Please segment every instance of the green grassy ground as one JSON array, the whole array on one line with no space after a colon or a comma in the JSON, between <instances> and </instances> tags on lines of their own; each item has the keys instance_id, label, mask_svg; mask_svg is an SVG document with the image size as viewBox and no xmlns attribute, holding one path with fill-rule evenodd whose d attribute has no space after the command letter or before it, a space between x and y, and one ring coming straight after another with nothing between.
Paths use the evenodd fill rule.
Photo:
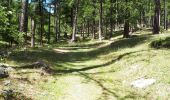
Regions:
<instances>
[{"instance_id":1,"label":"green grassy ground","mask_svg":"<svg viewBox=\"0 0 170 100\"><path fill-rule=\"evenodd\" d=\"M21 92L26 96L35 100L134 100L168 100L170 97L170 68L169 64L170 58L170 50L166 48L155 49L150 47L151 42L160 38L170 37L170 34L167 33L154 36L146 31L141 31L134 34L136 35L129 39L122 39L119 35L110 40L106 40L102 42L98 42L90 41L86 43L71 44L57 45L36 49L30 49L16 50L10 54L10 56L6 59L6 63L13 65L21 65L34 62L38 60L42 60L48 63L55 73L50 74L45 73L43 76L41 70L35 69L24 69L16 70L12 72L10 77L11 78L7 79L12 81L12 85L9 87L15 89ZM152 78L156 79L156 83L144 89L138 89L131 87L130 83L134 80L142 77L147 78ZM7 88L3 86L0 86L0 89ZM1 80L2 83L5 80Z\"/></svg>"}]
</instances>

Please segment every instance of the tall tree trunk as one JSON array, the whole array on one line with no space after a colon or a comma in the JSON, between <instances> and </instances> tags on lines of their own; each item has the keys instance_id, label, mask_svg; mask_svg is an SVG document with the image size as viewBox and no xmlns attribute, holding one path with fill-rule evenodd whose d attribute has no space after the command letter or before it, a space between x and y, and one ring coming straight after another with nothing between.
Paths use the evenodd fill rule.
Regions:
<instances>
[{"instance_id":1,"label":"tall tree trunk","mask_svg":"<svg viewBox=\"0 0 170 100\"><path fill-rule=\"evenodd\" d=\"M31 47L35 47L35 35L36 23L34 19L31 19Z\"/></svg>"},{"instance_id":2,"label":"tall tree trunk","mask_svg":"<svg viewBox=\"0 0 170 100\"><path fill-rule=\"evenodd\" d=\"M90 25L89 20L87 20L87 37L91 36L90 35L90 30L89 25L90 27L89 23Z\"/></svg>"},{"instance_id":3,"label":"tall tree trunk","mask_svg":"<svg viewBox=\"0 0 170 100\"><path fill-rule=\"evenodd\" d=\"M129 30L130 26L129 25L129 20L125 20L124 29L124 33L123 37L125 38L129 38L130 34L129 36Z\"/></svg>"},{"instance_id":4,"label":"tall tree trunk","mask_svg":"<svg viewBox=\"0 0 170 100\"><path fill-rule=\"evenodd\" d=\"M51 34L51 5L50 8L49 14L48 18L49 16L48 21L49 19L48 26L48 34L47 39L48 37L48 43L50 43L50 40L51 36L50 38Z\"/></svg>"},{"instance_id":5,"label":"tall tree trunk","mask_svg":"<svg viewBox=\"0 0 170 100\"><path fill-rule=\"evenodd\" d=\"M114 21L113 28L115 30L117 30L119 25L118 18L119 13L118 10L119 10L118 7L119 9L118 5L119 6L117 2L117 0L113 0L112 3L113 1L114 6L112 5L110 6L113 6L113 11L112 15L115 14L115 19L111 19Z\"/></svg>"},{"instance_id":6,"label":"tall tree trunk","mask_svg":"<svg viewBox=\"0 0 170 100\"><path fill-rule=\"evenodd\" d=\"M143 26L143 22L142 17L143 17L142 14L142 9L139 10L140 14L140 28L144 27Z\"/></svg>"},{"instance_id":7,"label":"tall tree trunk","mask_svg":"<svg viewBox=\"0 0 170 100\"><path fill-rule=\"evenodd\" d=\"M83 27L82 30L83 30L82 33L82 38L84 41L85 37L85 20L84 18L84 22L82 26Z\"/></svg>"},{"instance_id":8,"label":"tall tree trunk","mask_svg":"<svg viewBox=\"0 0 170 100\"><path fill-rule=\"evenodd\" d=\"M105 19L105 39L107 36L108 32L107 28L108 29L107 19L106 21ZM111 36L108 37L111 38Z\"/></svg>"},{"instance_id":9,"label":"tall tree trunk","mask_svg":"<svg viewBox=\"0 0 170 100\"><path fill-rule=\"evenodd\" d=\"M42 5L43 1L41 0L39 0L39 8L40 22L40 37L39 42L41 47L43 44L43 27L44 29L43 20L43 3Z\"/></svg>"},{"instance_id":10,"label":"tall tree trunk","mask_svg":"<svg viewBox=\"0 0 170 100\"><path fill-rule=\"evenodd\" d=\"M103 8L103 0L100 0L100 4L99 17L99 40L102 41L102 19L103 13L102 15L103 11L102 12Z\"/></svg>"},{"instance_id":11,"label":"tall tree trunk","mask_svg":"<svg viewBox=\"0 0 170 100\"><path fill-rule=\"evenodd\" d=\"M60 16L60 0L58 0L58 39L60 39L60 35L61 35L60 33L61 29L60 31L60 23L61 25L60 21L61 23Z\"/></svg>"},{"instance_id":12,"label":"tall tree trunk","mask_svg":"<svg viewBox=\"0 0 170 100\"><path fill-rule=\"evenodd\" d=\"M128 8L126 8L125 20L124 27L124 32L123 37L125 38L129 38L130 34L129 36L129 30L130 26L129 23L130 11L129 13ZM128 2L128 1L129 0L126 0L126 6Z\"/></svg>"},{"instance_id":13,"label":"tall tree trunk","mask_svg":"<svg viewBox=\"0 0 170 100\"><path fill-rule=\"evenodd\" d=\"M143 27L146 27L147 25L146 13L145 8L142 12L143 16L142 20L143 18L143 25L144 23Z\"/></svg>"},{"instance_id":14,"label":"tall tree trunk","mask_svg":"<svg viewBox=\"0 0 170 100\"><path fill-rule=\"evenodd\" d=\"M148 25L149 28L153 27L154 23L153 24L154 20L154 16L152 14L149 18ZM152 0L149 0L149 12L151 12L153 8L152 4Z\"/></svg>"},{"instance_id":15,"label":"tall tree trunk","mask_svg":"<svg viewBox=\"0 0 170 100\"><path fill-rule=\"evenodd\" d=\"M58 0L55 2L55 7L54 11L55 17L54 15L55 19L54 17L55 21L54 22L55 26L54 28L55 34L55 41L57 42L59 40L60 36L60 18L59 11L59 7L60 3L59 5L60 1Z\"/></svg>"},{"instance_id":16,"label":"tall tree trunk","mask_svg":"<svg viewBox=\"0 0 170 100\"><path fill-rule=\"evenodd\" d=\"M95 39L96 25L95 20L93 20L92 27L92 39Z\"/></svg>"},{"instance_id":17,"label":"tall tree trunk","mask_svg":"<svg viewBox=\"0 0 170 100\"><path fill-rule=\"evenodd\" d=\"M60 32L61 34L60 26L61 28L61 24L60 13L58 16L58 38L59 40L61 36Z\"/></svg>"},{"instance_id":18,"label":"tall tree trunk","mask_svg":"<svg viewBox=\"0 0 170 100\"><path fill-rule=\"evenodd\" d=\"M113 0L110 0L111 5L110 8L110 31L109 38L111 38L113 33Z\"/></svg>"},{"instance_id":19,"label":"tall tree trunk","mask_svg":"<svg viewBox=\"0 0 170 100\"><path fill-rule=\"evenodd\" d=\"M83 25L82 24L80 28L81 38L83 35Z\"/></svg>"},{"instance_id":20,"label":"tall tree trunk","mask_svg":"<svg viewBox=\"0 0 170 100\"><path fill-rule=\"evenodd\" d=\"M28 0L23 0L22 3L21 13L20 20L20 30L19 28L20 32L24 32L25 34L25 43L27 40L27 36L28 22Z\"/></svg>"},{"instance_id":21,"label":"tall tree trunk","mask_svg":"<svg viewBox=\"0 0 170 100\"><path fill-rule=\"evenodd\" d=\"M74 42L76 39L76 32L77 28L76 30L77 26L77 22L78 10L79 4L79 0L76 0L76 4L75 7L76 5L75 9L75 13L73 23L73 30L71 42Z\"/></svg>"},{"instance_id":22,"label":"tall tree trunk","mask_svg":"<svg viewBox=\"0 0 170 100\"><path fill-rule=\"evenodd\" d=\"M92 26L93 24L92 28L93 26L92 31L93 31L92 34L92 39L95 39L96 27L95 17L93 20ZM93 10L94 8L93 14L94 18L96 15L96 11L95 13L96 7L95 5L96 1L97 0L93 0Z\"/></svg>"},{"instance_id":23,"label":"tall tree trunk","mask_svg":"<svg viewBox=\"0 0 170 100\"><path fill-rule=\"evenodd\" d=\"M167 29L167 11L166 4L166 0L164 0L164 29L168 30Z\"/></svg>"},{"instance_id":24,"label":"tall tree trunk","mask_svg":"<svg viewBox=\"0 0 170 100\"><path fill-rule=\"evenodd\" d=\"M54 8L54 22L55 28L54 26L55 39L56 43L58 40L58 21L57 10L58 6L57 8L58 3L57 5L58 1L55 1Z\"/></svg>"},{"instance_id":25,"label":"tall tree trunk","mask_svg":"<svg viewBox=\"0 0 170 100\"><path fill-rule=\"evenodd\" d=\"M160 11L161 9L160 0L154 0L155 2L155 10L154 21L153 30L153 34L159 34L160 30Z\"/></svg>"},{"instance_id":26,"label":"tall tree trunk","mask_svg":"<svg viewBox=\"0 0 170 100\"><path fill-rule=\"evenodd\" d=\"M70 13L71 17L70 15L71 24L70 22L72 28L73 28L74 18L74 10L72 6L71 8L71 13L70 11L71 15Z\"/></svg>"}]
</instances>

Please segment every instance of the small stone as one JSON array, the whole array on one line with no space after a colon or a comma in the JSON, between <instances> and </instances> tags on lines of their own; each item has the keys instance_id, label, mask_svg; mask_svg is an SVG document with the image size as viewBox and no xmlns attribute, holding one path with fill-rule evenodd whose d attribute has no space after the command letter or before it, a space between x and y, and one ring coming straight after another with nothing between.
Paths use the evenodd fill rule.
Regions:
<instances>
[{"instance_id":1,"label":"small stone","mask_svg":"<svg viewBox=\"0 0 170 100\"><path fill-rule=\"evenodd\" d=\"M131 83L132 86L136 88L142 88L140 89L145 88L155 83L157 81L154 79L146 79L142 78L137 80L136 80Z\"/></svg>"},{"instance_id":2,"label":"small stone","mask_svg":"<svg viewBox=\"0 0 170 100\"><path fill-rule=\"evenodd\" d=\"M45 92L42 93L43 96L47 96L49 94Z\"/></svg>"},{"instance_id":3,"label":"small stone","mask_svg":"<svg viewBox=\"0 0 170 100\"><path fill-rule=\"evenodd\" d=\"M48 68L49 67L45 62L40 60L40 61L35 62L34 65L36 65L36 67L41 68Z\"/></svg>"},{"instance_id":4,"label":"small stone","mask_svg":"<svg viewBox=\"0 0 170 100\"><path fill-rule=\"evenodd\" d=\"M0 55L1 57L5 57L9 54L8 53L7 51L2 51L4 50L0 51Z\"/></svg>"},{"instance_id":5,"label":"small stone","mask_svg":"<svg viewBox=\"0 0 170 100\"><path fill-rule=\"evenodd\" d=\"M7 86L11 84L11 81L10 80L6 80L5 82L4 80L4 85Z\"/></svg>"},{"instance_id":6,"label":"small stone","mask_svg":"<svg viewBox=\"0 0 170 100\"><path fill-rule=\"evenodd\" d=\"M6 66L2 65L0 67L0 78L5 78L9 77L9 76Z\"/></svg>"}]
</instances>

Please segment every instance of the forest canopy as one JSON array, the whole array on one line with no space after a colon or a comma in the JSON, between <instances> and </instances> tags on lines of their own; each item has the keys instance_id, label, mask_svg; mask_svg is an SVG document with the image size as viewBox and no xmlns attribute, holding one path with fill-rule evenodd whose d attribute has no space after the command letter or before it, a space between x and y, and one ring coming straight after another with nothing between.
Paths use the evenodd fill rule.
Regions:
<instances>
[{"instance_id":1,"label":"forest canopy","mask_svg":"<svg viewBox=\"0 0 170 100\"><path fill-rule=\"evenodd\" d=\"M160 0L115 0L55 0L2 0L0 4L0 23L1 39L10 43L10 45L15 44L27 44L29 41L34 48L35 41L41 45L44 43L53 43L59 41L63 39L70 40L74 42L80 39L78 38L87 39L99 39L100 41L103 39L107 39L111 38L116 31L123 30L122 34L124 38L130 37L130 34L139 29L145 28L149 28L153 29L153 34L159 34L163 29L167 29L169 25L169 12L168 8L170 7L169 3L165 0L160 1Z\"/></svg>"}]
</instances>

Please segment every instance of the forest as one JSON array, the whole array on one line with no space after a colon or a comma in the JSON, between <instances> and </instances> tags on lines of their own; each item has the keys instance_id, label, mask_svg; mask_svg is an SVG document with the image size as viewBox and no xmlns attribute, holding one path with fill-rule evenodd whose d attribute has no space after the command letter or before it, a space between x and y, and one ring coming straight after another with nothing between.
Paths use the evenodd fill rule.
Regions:
<instances>
[{"instance_id":1,"label":"forest","mask_svg":"<svg viewBox=\"0 0 170 100\"><path fill-rule=\"evenodd\" d=\"M169 64L170 58L170 0L0 0L0 100L169 100L170 96L170 68Z\"/></svg>"}]
</instances>

